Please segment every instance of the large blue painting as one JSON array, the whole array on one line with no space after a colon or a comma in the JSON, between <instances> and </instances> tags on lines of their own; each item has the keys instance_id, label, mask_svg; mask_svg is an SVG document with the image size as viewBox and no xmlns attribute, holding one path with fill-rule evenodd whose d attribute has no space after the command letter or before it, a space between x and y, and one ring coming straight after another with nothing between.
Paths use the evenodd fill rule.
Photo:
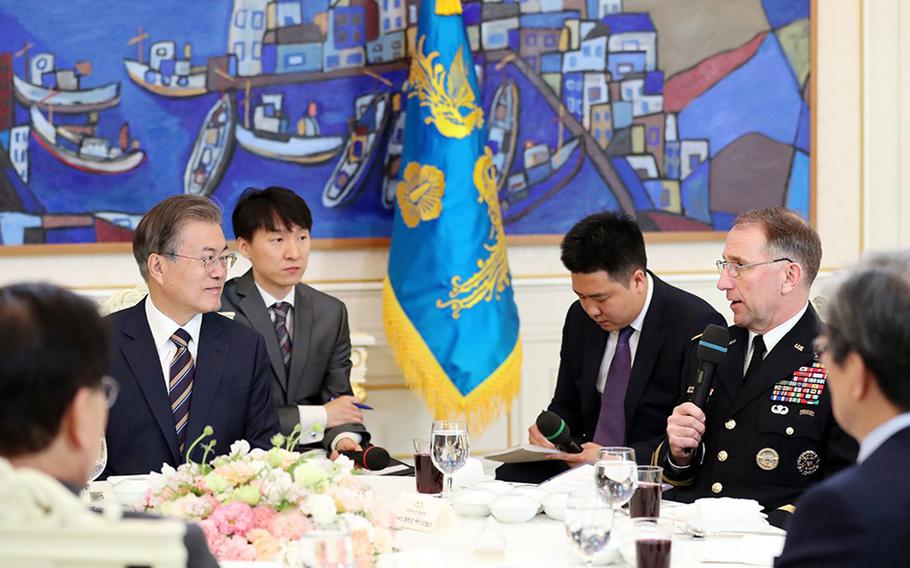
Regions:
<instances>
[{"instance_id":1,"label":"large blue painting","mask_svg":"<svg viewBox=\"0 0 910 568\"><path fill-rule=\"evenodd\" d=\"M140 216L163 197L184 192L209 195L229 212L245 187L279 185L295 189L313 207L316 238L365 238L389 236L402 140L409 55L415 48L416 2L412 0L231 0L132 2L97 0L31 2L0 0L0 243L5 245L128 241ZM635 213L645 229L655 231L714 231L727 229L739 210L784 204L809 217L810 0L743 0L731 12L725 1L671 2L656 0L524 0L463 3L463 17L482 85L486 127L495 161L505 228L509 235L560 234L590 211L621 208Z\"/></svg>"}]
</instances>

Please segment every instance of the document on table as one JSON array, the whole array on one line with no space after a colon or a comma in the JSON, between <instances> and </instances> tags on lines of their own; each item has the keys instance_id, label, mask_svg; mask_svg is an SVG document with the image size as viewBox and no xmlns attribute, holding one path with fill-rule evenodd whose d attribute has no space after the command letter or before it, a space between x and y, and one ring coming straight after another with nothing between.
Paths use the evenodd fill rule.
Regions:
<instances>
[{"instance_id":1,"label":"document on table","mask_svg":"<svg viewBox=\"0 0 910 568\"><path fill-rule=\"evenodd\" d=\"M558 450L529 444L521 444L502 451L486 455L486 459L503 463L522 463L542 461L547 460L548 456L559 452Z\"/></svg>"},{"instance_id":2,"label":"document on table","mask_svg":"<svg viewBox=\"0 0 910 568\"><path fill-rule=\"evenodd\" d=\"M594 466L590 464L584 464L571 469L548 480L539 486L551 493L567 493L580 490L586 490L594 487Z\"/></svg>"}]
</instances>

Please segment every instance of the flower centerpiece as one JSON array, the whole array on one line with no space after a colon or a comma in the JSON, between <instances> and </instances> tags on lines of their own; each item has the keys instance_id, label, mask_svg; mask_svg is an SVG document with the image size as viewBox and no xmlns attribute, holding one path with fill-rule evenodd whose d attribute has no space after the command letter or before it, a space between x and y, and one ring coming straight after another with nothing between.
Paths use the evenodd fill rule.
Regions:
<instances>
[{"instance_id":1,"label":"flower centerpiece","mask_svg":"<svg viewBox=\"0 0 910 568\"><path fill-rule=\"evenodd\" d=\"M230 448L229 454L208 459L215 442L200 445L205 450L200 464L189 460L177 468L165 465L161 473L152 474L144 509L163 515L198 522L204 532L210 549L219 560L282 560L294 555L287 553L303 535L313 530L343 528L349 532L358 568L372 566L376 555L391 550L391 528L394 517L390 508L353 473L353 462L342 455L332 462L319 450L302 453L290 450L298 445L299 433L297 428L289 437L278 435L271 440L274 446L271 450L251 449L247 441L237 441ZM203 435L192 444L191 449L214 432L207 426Z\"/></svg>"}]
</instances>

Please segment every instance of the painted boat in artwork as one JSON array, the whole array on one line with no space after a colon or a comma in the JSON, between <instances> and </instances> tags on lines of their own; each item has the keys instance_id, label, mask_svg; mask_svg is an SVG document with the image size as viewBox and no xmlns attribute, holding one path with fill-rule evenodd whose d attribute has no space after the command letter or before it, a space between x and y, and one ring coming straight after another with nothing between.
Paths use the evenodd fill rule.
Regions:
<instances>
[{"instance_id":1,"label":"painted boat in artwork","mask_svg":"<svg viewBox=\"0 0 910 568\"><path fill-rule=\"evenodd\" d=\"M194 67L188 75L163 74L153 69L148 65L134 60L124 59L124 64L131 80L142 88L159 95L170 97L192 97L207 93L206 82L206 67Z\"/></svg>"},{"instance_id":2,"label":"painted boat in artwork","mask_svg":"<svg viewBox=\"0 0 910 568\"><path fill-rule=\"evenodd\" d=\"M575 178L585 161L586 155L581 146L579 138L573 138L561 146L550 156L548 147L542 144L525 150L525 163L530 165L524 170L509 176L507 185L500 194L503 222L507 224L519 220L554 196ZM537 149L546 149L545 158L537 159L533 158L528 154Z\"/></svg>"},{"instance_id":3,"label":"painted boat in artwork","mask_svg":"<svg viewBox=\"0 0 910 568\"><path fill-rule=\"evenodd\" d=\"M108 141L94 136L75 136L63 127L54 127L35 105L30 110L32 135L38 143L57 159L68 166L88 173L105 174L118 174L127 172L139 166L145 160L145 153L137 149L123 150L116 147L111 147ZM70 149L59 143L58 134L60 138L79 144L77 150Z\"/></svg>"},{"instance_id":4,"label":"painted boat in artwork","mask_svg":"<svg viewBox=\"0 0 910 568\"><path fill-rule=\"evenodd\" d=\"M201 126L184 173L184 193L208 196L215 190L230 160L234 145L236 121L236 110L232 94L224 93L215 103L207 113Z\"/></svg>"},{"instance_id":5,"label":"painted boat in artwork","mask_svg":"<svg viewBox=\"0 0 910 568\"><path fill-rule=\"evenodd\" d=\"M55 113L84 113L108 108L117 105L120 100L120 82L111 83L91 88L74 90L54 89L28 82L15 75L13 79L16 97L25 106L38 106L42 111L52 108Z\"/></svg>"},{"instance_id":6,"label":"painted boat in artwork","mask_svg":"<svg viewBox=\"0 0 910 568\"><path fill-rule=\"evenodd\" d=\"M406 120L406 112L403 107L395 119L388 143L383 169L383 180L381 202L386 209L393 209L396 201L397 187L401 172L401 157L403 149L404 131Z\"/></svg>"},{"instance_id":7,"label":"painted boat in artwork","mask_svg":"<svg viewBox=\"0 0 910 568\"><path fill-rule=\"evenodd\" d=\"M492 100L491 110L488 114L489 120L489 132L487 144L493 152L493 163L496 169L496 190L500 191L508 175L513 163L516 147L519 110L519 93L516 84L511 81L503 82L497 89Z\"/></svg>"},{"instance_id":8,"label":"painted boat in artwork","mask_svg":"<svg viewBox=\"0 0 910 568\"><path fill-rule=\"evenodd\" d=\"M297 125L296 133L290 132L288 124L288 114L283 104L284 98L281 93L262 94L262 103L254 106L252 128L238 124L236 128L237 142L247 151L266 158L309 165L323 163L336 155L344 143L343 136L322 136L316 117L316 103L311 103L305 116L301 117Z\"/></svg>"},{"instance_id":9,"label":"painted boat in artwork","mask_svg":"<svg viewBox=\"0 0 910 568\"><path fill-rule=\"evenodd\" d=\"M350 203L361 189L363 176L371 169L378 153L374 152L389 120L389 93L376 95L369 94L356 98L356 118L352 121L350 135L341 156L332 173L323 191L322 202L325 207L336 207Z\"/></svg>"}]
</instances>

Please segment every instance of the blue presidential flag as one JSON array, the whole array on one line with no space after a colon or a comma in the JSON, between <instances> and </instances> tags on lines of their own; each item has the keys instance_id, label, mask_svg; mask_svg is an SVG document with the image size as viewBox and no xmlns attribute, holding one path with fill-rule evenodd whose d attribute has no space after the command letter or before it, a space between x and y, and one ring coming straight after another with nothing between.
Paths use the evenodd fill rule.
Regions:
<instances>
[{"instance_id":1,"label":"blue presidential flag","mask_svg":"<svg viewBox=\"0 0 910 568\"><path fill-rule=\"evenodd\" d=\"M491 150L485 147L486 135L484 112L458 0L425 0L421 3L416 39L408 80L406 119L401 179L397 185L396 206L387 276L383 288L383 316L388 340L409 385L419 391L436 417L464 416L475 426L487 425L518 394L521 362L518 315L514 300Z\"/></svg>"}]
</instances>

